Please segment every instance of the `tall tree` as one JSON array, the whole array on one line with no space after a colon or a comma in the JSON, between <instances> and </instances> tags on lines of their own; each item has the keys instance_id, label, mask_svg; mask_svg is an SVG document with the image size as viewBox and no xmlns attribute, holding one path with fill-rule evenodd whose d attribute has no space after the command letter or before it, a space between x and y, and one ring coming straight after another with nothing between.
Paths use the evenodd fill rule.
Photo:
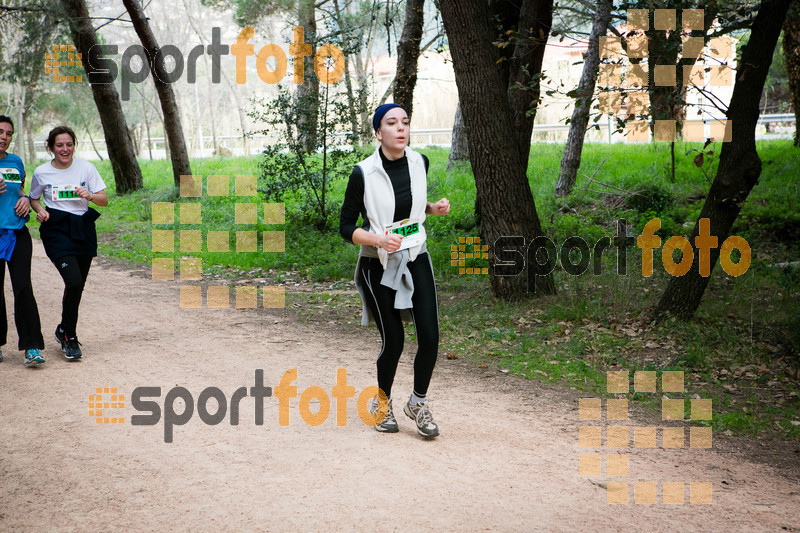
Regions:
<instances>
[{"instance_id":1,"label":"tall tree","mask_svg":"<svg viewBox=\"0 0 800 533\"><path fill-rule=\"evenodd\" d=\"M447 169L450 170L456 161L468 160L469 156L468 137L464 123L460 100L457 105L451 139L451 144Z\"/></svg>"},{"instance_id":2,"label":"tall tree","mask_svg":"<svg viewBox=\"0 0 800 533\"><path fill-rule=\"evenodd\" d=\"M231 96L238 115L243 146L243 152L246 156L250 155L249 136L249 129L247 117L241 95L239 86L233 82L225 69L220 69L221 75L228 87L228 92ZM197 9L196 4L189 5L188 0L183 0L186 16L191 26L203 45L207 46L208 40L202 31L196 17L202 16L201 10ZM206 64L206 70L209 71L207 57L204 53L204 60ZM213 89L210 80L209 81L209 95ZM205 18L200 22L208 22Z\"/></svg>"},{"instance_id":3,"label":"tall tree","mask_svg":"<svg viewBox=\"0 0 800 533\"><path fill-rule=\"evenodd\" d=\"M657 120L675 120L677 124L683 124L686 110L685 101L687 87L684 83L684 67L694 66L702 57L701 51L686 45L682 40L684 35L682 31L666 31L656 28L655 19L655 10L649 8L651 4L646 1L642 5L649 9L649 26L646 32L648 61L647 68L648 89L650 104L651 129ZM688 33L688 37L700 39L705 47L711 37L709 30L720 11L719 3L693 0L666 0L662 7L672 8L684 17L687 9L703 9L703 29L693 28ZM656 66L675 65L676 81L674 85L657 85ZM675 27L679 30L683 21L676 18Z\"/></svg>"},{"instance_id":4,"label":"tall tree","mask_svg":"<svg viewBox=\"0 0 800 533\"><path fill-rule=\"evenodd\" d=\"M597 0L596 9L580 81L575 95L577 98L571 119L568 137L561 163L560 172L555 191L556 196L567 196L571 191L575 183L580 163L583 145L590 114L590 107L593 97L598 71L600 59L599 38L606 35L611 15L612 0Z\"/></svg>"},{"instance_id":5,"label":"tall tree","mask_svg":"<svg viewBox=\"0 0 800 533\"><path fill-rule=\"evenodd\" d=\"M44 95L39 86L44 67L44 57L57 37L59 28L59 20L54 12L52 3L46 0L24 2L15 2L16 6L9 6L0 12L0 30L6 50L0 47L0 77L8 81L14 89L10 94L9 104L15 108L18 115L17 127L18 131L16 148L23 159L36 160L33 138L33 127L34 117ZM9 110L7 114L16 113Z\"/></svg>"},{"instance_id":6,"label":"tall tree","mask_svg":"<svg viewBox=\"0 0 800 533\"><path fill-rule=\"evenodd\" d=\"M790 6L784 26L783 49L786 70L790 88L795 116L795 128L794 147L800 147L800 2L796 1Z\"/></svg>"},{"instance_id":7,"label":"tall tree","mask_svg":"<svg viewBox=\"0 0 800 533\"><path fill-rule=\"evenodd\" d=\"M413 107L413 95L416 82L424 18L424 0L406 0L405 20L401 36L397 45L397 65L393 96L394 102L403 106L411 118Z\"/></svg>"},{"instance_id":8,"label":"tall tree","mask_svg":"<svg viewBox=\"0 0 800 533\"><path fill-rule=\"evenodd\" d=\"M368 103L369 91L366 85L355 88L350 66L356 66L361 62L360 53L366 45L364 41L365 35L364 26L368 24L365 19L369 14L362 5L352 13L352 1L346 0L342 3L338 0L333 0L332 6L320 6L320 11L327 14L335 22L336 31L326 35L326 41L339 47L344 55L346 66L343 76L347 100L347 116L349 123L351 141L358 146L371 141L372 135L371 129L363 118L370 107Z\"/></svg>"},{"instance_id":9,"label":"tall tree","mask_svg":"<svg viewBox=\"0 0 800 533\"><path fill-rule=\"evenodd\" d=\"M69 18L70 29L76 50L82 54L84 69L90 81L96 80L96 76L107 77L104 83L91 83L93 96L101 121L114 176L117 193L123 194L143 188L142 177L118 94L109 76L98 73L97 71L109 72L106 60L96 57L89 61L91 48L97 45L97 39L86 4L84 0L59 0Z\"/></svg>"},{"instance_id":10,"label":"tall tree","mask_svg":"<svg viewBox=\"0 0 800 533\"><path fill-rule=\"evenodd\" d=\"M520 2L512 2L505 0L493 0L490 4L490 17L480 25L491 28L492 20L500 21L496 28L512 38L501 49L499 68L501 80L506 86L507 97L513 117L514 127L517 132L516 146L523 165L526 169L531 143L531 137L540 95L540 79L542 75L543 58L552 23L554 0L524 0ZM498 40L502 37L496 34Z\"/></svg>"},{"instance_id":11,"label":"tall tree","mask_svg":"<svg viewBox=\"0 0 800 533\"><path fill-rule=\"evenodd\" d=\"M304 69L303 82L297 86L297 100L303 103L301 107L304 112L298 115L298 133L302 136L301 140L307 152L313 152L317 143L317 128L319 109L319 80L315 74L313 58L317 47L317 34L316 11L314 0L298 0L298 25L303 28L305 45L299 45L306 50L295 50L296 45L291 45L290 50L293 54L297 52L306 54L311 57L303 59L303 65L299 66L295 64L295 77L299 68Z\"/></svg>"},{"instance_id":12,"label":"tall tree","mask_svg":"<svg viewBox=\"0 0 800 533\"><path fill-rule=\"evenodd\" d=\"M235 22L241 27L254 26L266 18L276 14L293 12L297 14L297 25L302 28L304 45L291 44L289 48L290 55L305 54L303 61L304 69L294 72L295 78L302 72L303 82L297 85L297 96L299 101L303 102L302 109L297 118L297 132L308 152L312 152L317 143L317 128L320 96L319 91L319 80L316 75L313 60L317 43L317 9L329 0L268 0L201 0L201 3L218 9L233 9ZM294 69L301 68L298 60Z\"/></svg>"},{"instance_id":13,"label":"tall tree","mask_svg":"<svg viewBox=\"0 0 800 533\"><path fill-rule=\"evenodd\" d=\"M696 312L720 254L720 247L730 234L731 228L744 202L760 176L762 165L756 149L755 130L759 114L759 102L775 48L790 3L797 0L762 0L750 31L750 39L743 49L731 99L727 112L727 118L731 123L731 141L724 143L720 153L718 170L689 241L696 245L695 239L699 234L700 219L710 219L710 235L718 238L717 245L709 250L710 263L706 277L700 275L701 257L695 257L688 272L682 276L672 277L655 310L655 316L659 319L668 313L688 319ZM694 256L700 255L694 250Z\"/></svg>"},{"instance_id":14,"label":"tall tree","mask_svg":"<svg viewBox=\"0 0 800 533\"><path fill-rule=\"evenodd\" d=\"M169 141L174 183L176 187L180 186L180 175L191 175L191 169L184 139L180 114L174 92L165 72L165 60L160 47L150 27L147 19L139 0L123 0L124 5L130 17L135 30L141 42L147 53L150 69L153 74L153 81L161 104L165 129L165 134Z\"/></svg>"},{"instance_id":15,"label":"tall tree","mask_svg":"<svg viewBox=\"0 0 800 533\"><path fill-rule=\"evenodd\" d=\"M552 0L524 0L518 3L496 1L491 6L484 0L441 0L440 10L451 47L455 75L465 124L468 130L470 158L475 178L477 199L481 207L481 238L490 245L489 260L492 265L496 263L496 241L502 236L521 236L527 244L542 236L541 226L527 177L527 166L536 103L538 99L538 78L541 71L541 61L552 18ZM494 265L490 279L493 295L510 300L522 298L528 291L528 279L524 276L498 276ZM552 275L547 272L547 262L529 261L527 271L532 290L539 294L553 294L555 290ZM499 18L504 27L512 27L519 37L514 44L506 47L508 61L502 61L498 46L494 43L499 31L492 23Z\"/></svg>"}]
</instances>

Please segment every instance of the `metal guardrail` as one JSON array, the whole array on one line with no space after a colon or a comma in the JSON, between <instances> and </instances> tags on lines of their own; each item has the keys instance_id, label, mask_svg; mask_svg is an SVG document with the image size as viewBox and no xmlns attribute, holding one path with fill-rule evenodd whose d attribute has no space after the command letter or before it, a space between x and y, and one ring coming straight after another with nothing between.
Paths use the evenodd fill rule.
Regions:
<instances>
[{"instance_id":1,"label":"metal guardrail","mask_svg":"<svg viewBox=\"0 0 800 533\"><path fill-rule=\"evenodd\" d=\"M428 137L428 144L438 144L444 146L449 146L452 128L433 128L429 129L411 129L411 136L417 143L422 142L420 138ZM243 150L242 136L218 136L217 141L220 146L232 152L239 152ZM757 124L778 123L790 123L795 122L795 115L788 113L783 114L767 114L759 116ZM250 153L258 153L262 147L269 144L275 138L265 135L249 136ZM534 133L563 132L568 132L570 125L557 123L558 124L534 124ZM164 155L164 137L150 138L151 148L160 159ZM211 136L204 136L203 143L202 156L213 156L213 141ZM93 152L90 141L86 140L82 144L82 154L88 156ZM98 150L104 150L106 141L102 138L93 140ZM45 152L45 141L35 141L34 146L38 151ZM139 157L148 157L147 141L145 139ZM607 134L611 125L598 123ZM714 118L705 118L702 122L707 123L716 122ZM434 137L438 137L447 142L434 143ZM334 136L342 137L348 134L344 133L335 133ZM193 147L195 154L198 149Z\"/></svg>"}]
</instances>

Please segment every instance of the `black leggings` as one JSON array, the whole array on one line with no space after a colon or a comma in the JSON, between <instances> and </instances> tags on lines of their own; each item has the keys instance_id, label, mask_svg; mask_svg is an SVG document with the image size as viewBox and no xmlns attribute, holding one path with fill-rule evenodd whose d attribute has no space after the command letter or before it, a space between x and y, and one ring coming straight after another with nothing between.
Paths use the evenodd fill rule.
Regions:
<instances>
[{"instance_id":1,"label":"black leggings","mask_svg":"<svg viewBox=\"0 0 800 533\"><path fill-rule=\"evenodd\" d=\"M8 324L4 293L5 266L7 262L14 295L14 311L15 323L18 335L18 350L44 349L44 344L37 304L34 295L31 280L32 241L27 227L23 226L21 229L15 230L16 242L12 255L8 262L0 260L0 335L1 345L5 345L7 341Z\"/></svg>"},{"instance_id":2,"label":"black leggings","mask_svg":"<svg viewBox=\"0 0 800 533\"><path fill-rule=\"evenodd\" d=\"M404 346L404 329L399 310L394 308L395 291L380 284L383 273L383 269L378 259L362 258L359 274L363 283L366 302L375 320L382 339L382 348L377 361L378 386L389 398L397 367ZM437 297L431 262L427 253L422 253L412 262L407 263L414 285L412 316L417 336L418 348L414 361L414 392L421 397L426 395L438 354L439 334L438 324Z\"/></svg>"},{"instance_id":3,"label":"black leggings","mask_svg":"<svg viewBox=\"0 0 800 533\"><path fill-rule=\"evenodd\" d=\"M75 337L78 317L78 312L83 290L90 268L92 260L92 256L74 255L59 258L53 262L64 281L65 288L62 300L62 313L61 326L67 337Z\"/></svg>"}]
</instances>

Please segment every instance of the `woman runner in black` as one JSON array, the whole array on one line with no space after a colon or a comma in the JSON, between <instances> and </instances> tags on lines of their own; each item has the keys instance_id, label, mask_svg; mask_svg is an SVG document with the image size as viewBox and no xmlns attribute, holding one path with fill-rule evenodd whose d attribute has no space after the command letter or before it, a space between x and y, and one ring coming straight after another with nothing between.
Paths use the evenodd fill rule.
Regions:
<instances>
[{"instance_id":1,"label":"woman runner in black","mask_svg":"<svg viewBox=\"0 0 800 533\"><path fill-rule=\"evenodd\" d=\"M414 390L404 408L405 414L414 420L419 434L429 439L440 434L428 407L427 391L438 354L439 339L437 297L431 261L426 249L424 224L426 215L447 215L451 209L446 197L435 203L427 202L427 157L409 148L409 117L401 105L385 104L377 108L373 118L373 127L381 144L372 155L360 162L351 173L340 217L340 233L345 239L362 246L356 271L356 284L362 297L364 310L363 325L374 319L381 335L382 347L377 362L379 397L370 401L370 410L381 422L375 426L378 431L394 433L399 430L392 409L392 385L404 342L403 319L414 322L419 346L414 362ZM363 220L362 227L355 227L360 214Z\"/></svg>"},{"instance_id":2,"label":"woman runner in black","mask_svg":"<svg viewBox=\"0 0 800 533\"><path fill-rule=\"evenodd\" d=\"M32 240L26 225L30 208L29 198L24 193L26 174L22 160L17 156L7 152L14 133L14 124L8 116L0 115L0 340L3 346L7 340L8 325L3 287L5 275L5 268L7 263L14 296L14 311L15 323L18 336L18 349L24 350L24 364L32 367L46 362L41 352L44 346L39 315L31 281ZM0 352L0 361L4 360Z\"/></svg>"}]
</instances>

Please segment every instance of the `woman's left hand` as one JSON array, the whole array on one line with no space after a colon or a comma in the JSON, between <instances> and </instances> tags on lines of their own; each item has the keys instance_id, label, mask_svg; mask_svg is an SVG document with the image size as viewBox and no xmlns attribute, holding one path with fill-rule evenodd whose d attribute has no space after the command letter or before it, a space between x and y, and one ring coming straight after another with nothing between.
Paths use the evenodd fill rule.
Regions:
<instances>
[{"instance_id":1,"label":"woman's left hand","mask_svg":"<svg viewBox=\"0 0 800 533\"><path fill-rule=\"evenodd\" d=\"M435 215L445 215L449 214L450 210L450 206L449 202L446 198L442 198L442 199L435 203L430 204L430 214Z\"/></svg>"},{"instance_id":2,"label":"woman's left hand","mask_svg":"<svg viewBox=\"0 0 800 533\"><path fill-rule=\"evenodd\" d=\"M21 196L15 206L15 212L18 216L23 217L27 215L30 211L30 204L29 200L27 196Z\"/></svg>"}]
</instances>

